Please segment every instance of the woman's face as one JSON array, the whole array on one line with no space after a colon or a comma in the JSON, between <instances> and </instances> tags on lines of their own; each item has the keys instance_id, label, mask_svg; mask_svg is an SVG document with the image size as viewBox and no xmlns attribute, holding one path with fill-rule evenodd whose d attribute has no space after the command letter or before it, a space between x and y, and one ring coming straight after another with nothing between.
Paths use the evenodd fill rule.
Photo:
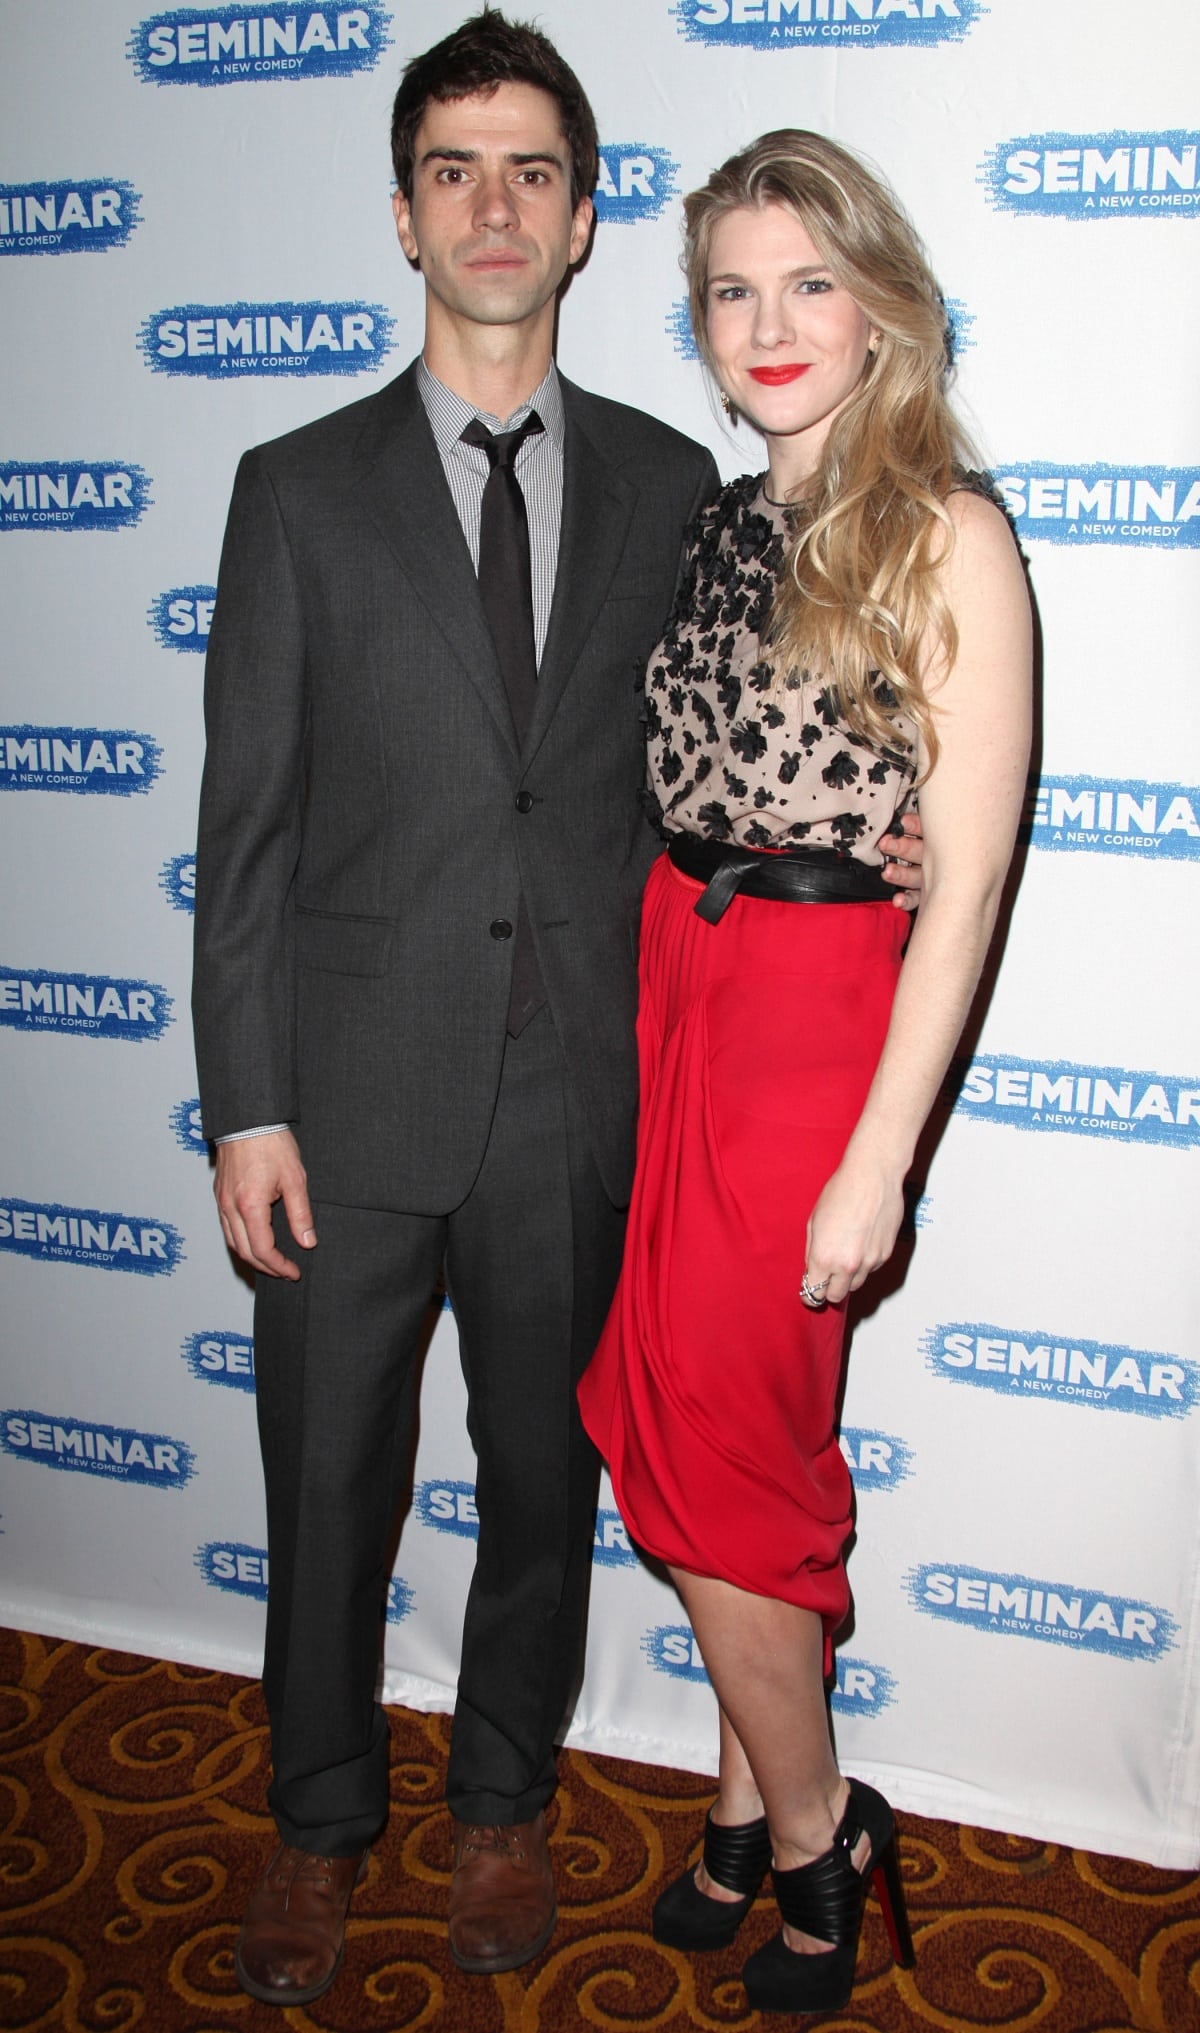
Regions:
<instances>
[{"instance_id":1,"label":"woman's face","mask_svg":"<svg viewBox=\"0 0 1200 2033\"><path fill-rule=\"evenodd\" d=\"M711 239L707 293L709 343L720 384L736 408L766 436L771 453L772 478L792 485L814 472L832 421L858 387L878 336L863 310L836 280L795 213L780 203L732 210L719 220Z\"/></svg>"}]
</instances>

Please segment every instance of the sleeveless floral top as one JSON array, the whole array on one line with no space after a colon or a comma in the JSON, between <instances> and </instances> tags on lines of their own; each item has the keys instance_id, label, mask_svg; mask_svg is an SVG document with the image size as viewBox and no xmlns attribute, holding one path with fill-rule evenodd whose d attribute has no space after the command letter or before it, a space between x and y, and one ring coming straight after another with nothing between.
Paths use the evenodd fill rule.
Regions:
<instances>
[{"instance_id":1,"label":"sleeveless floral top","mask_svg":"<svg viewBox=\"0 0 1200 2033\"><path fill-rule=\"evenodd\" d=\"M765 475L742 477L728 484L690 526L680 583L665 635L650 659L645 684L649 799L667 832L687 832L756 850L816 845L879 866L878 840L914 802L911 786L916 774L915 725L898 715L896 746L872 746L845 725L830 687L798 679L772 691L772 667L761 646L785 552L787 512L765 498Z\"/></svg>"}]
</instances>

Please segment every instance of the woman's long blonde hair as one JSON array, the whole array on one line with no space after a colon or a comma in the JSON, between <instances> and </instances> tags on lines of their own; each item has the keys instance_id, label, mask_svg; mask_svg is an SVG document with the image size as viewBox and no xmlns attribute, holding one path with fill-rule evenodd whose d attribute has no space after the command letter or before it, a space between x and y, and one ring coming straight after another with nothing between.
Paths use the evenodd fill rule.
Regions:
<instances>
[{"instance_id":1,"label":"woman's long blonde hair","mask_svg":"<svg viewBox=\"0 0 1200 2033\"><path fill-rule=\"evenodd\" d=\"M785 129L766 134L729 160L685 200L685 266L694 334L710 371L714 368L708 329L708 267L713 228L731 210L780 204L796 215L837 282L847 289L881 337L860 384L830 429L817 472L798 503L799 523L775 601L767 640L780 684L804 675L835 687L847 724L874 746L896 747L898 714L917 723L930 767L938 748L924 681L931 664L948 671L957 652L957 630L935 579L954 537L944 502L973 456L946 398L946 310L917 235L887 186L848 150L813 132Z\"/></svg>"}]
</instances>

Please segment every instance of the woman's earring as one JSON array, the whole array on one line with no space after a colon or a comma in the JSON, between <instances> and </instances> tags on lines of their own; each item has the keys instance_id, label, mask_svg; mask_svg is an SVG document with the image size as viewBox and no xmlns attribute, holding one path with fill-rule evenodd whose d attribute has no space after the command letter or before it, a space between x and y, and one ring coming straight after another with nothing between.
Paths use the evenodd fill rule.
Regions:
<instances>
[{"instance_id":1,"label":"woman's earring","mask_svg":"<svg viewBox=\"0 0 1200 2033\"><path fill-rule=\"evenodd\" d=\"M720 404L726 416L730 422L736 425L739 419L739 412L726 391L722 390L720 394Z\"/></svg>"}]
</instances>

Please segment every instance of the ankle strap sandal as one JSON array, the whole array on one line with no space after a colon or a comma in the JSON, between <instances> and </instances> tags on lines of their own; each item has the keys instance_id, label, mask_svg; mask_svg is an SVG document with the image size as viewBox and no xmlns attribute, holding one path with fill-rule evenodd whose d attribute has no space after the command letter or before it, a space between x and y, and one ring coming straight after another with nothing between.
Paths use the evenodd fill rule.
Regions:
<instances>
[{"instance_id":1,"label":"ankle strap sandal","mask_svg":"<svg viewBox=\"0 0 1200 2033\"><path fill-rule=\"evenodd\" d=\"M692 1951L705 1951L728 1946L751 1907L771 1861L771 1842L765 1816L744 1824L728 1826L713 1822L711 1810L706 1819L703 1854L704 1868L715 1883L742 1896L732 1901L717 1900L698 1888L691 1866L665 1890L655 1905L651 1928L656 1941Z\"/></svg>"},{"instance_id":2,"label":"ankle strap sandal","mask_svg":"<svg viewBox=\"0 0 1200 2033\"><path fill-rule=\"evenodd\" d=\"M900 1876L892 1812L886 1800L872 1788L851 1779L849 1801L829 1851L811 1863L788 1871L771 1870L780 1917L787 1926L830 1945L825 1950L807 1953L791 1950L780 1932L746 1962L742 1975L750 2003L759 2010L801 2012L841 2010L851 1997L863 1909L869 1881L879 1897L896 1964L912 1968L915 1958ZM863 1869L856 1869L851 1855L865 1833L870 1846Z\"/></svg>"}]
</instances>

